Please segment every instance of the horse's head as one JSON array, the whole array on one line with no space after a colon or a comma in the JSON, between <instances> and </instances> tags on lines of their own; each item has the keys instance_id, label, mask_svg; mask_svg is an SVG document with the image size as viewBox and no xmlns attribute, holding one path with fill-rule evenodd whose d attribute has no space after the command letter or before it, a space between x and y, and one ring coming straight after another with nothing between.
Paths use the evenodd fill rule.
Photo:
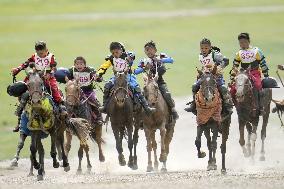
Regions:
<instances>
[{"instance_id":1,"label":"horse's head","mask_svg":"<svg viewBox=\"0 0 284 189\"><path fill-rule=\"evenodd\" d=\"M44 85L43 81L38 73L32 72L34 73L29 73L29 81L27 83L29 93L31 98L31 102L34 104L36 104L40 103L43 97L44 87Z\"/></svg>"},{"instance_id":2,"label":"horse's head","mask_svg":"<svg viewBox=\"0 0 284 189\"><path fill-rule=\"evenodd\" d=\"M79 84L77 80L69 80L66 84L65 90L66 94L66 104L70 106L72 106L79 105L80 103L80 98L81 90Z\"/></svg>"},{"instance_id":3,"label":"horse's head","mask_svg":"<svg viewBox=\"0 0 284 189\"><path fill-rule=\"evenodd\" d=\"M115 91L114 92L114 96L116 100L117 103L120 107L124 105L126 98L128 98L128 89L127 74L123 72L117 72L115 75L115 80L114 87Z\"/></svg>"},{"instance_id":4,"label":"horse's head","mask_svg":"<svg viewBox=\"0 0 284 189\"><path fill-rule=\"evenodd\" d=\"M247 74L244 70L240 70L240 71L236 77L235 79L236 87L236 100L239 102L243 102L245 98L245 96L250 89L251 85L250 80Z\"/></svg>"},{"instance_id":5,"label":"horse's head","mask_svg":"<svg viewBox=\"0 0 284 189\"><path fill-rule=\"evenodd\" d=\"M153 76L148 74L147 77L144 78L145 84L144 89L144 93L145 97L147 100L150 106L155 106L158 101L159 93L159 88L157 82L157 77L153 77Z\"/></svg>"},{"instance_id":6,"label":"horse's head","mask_svg":"<svg viewBox=\"0 0 284 189\"><path fill-rule=\"evenodd\" d=\"M203 73L201 76L200 80L201 84L200 87L200 91L201 91L205 101L209 103L212 102L215 96L215 92L217 87L216 81L214 75L211 73Z\"/></svg>"}]
</instances>

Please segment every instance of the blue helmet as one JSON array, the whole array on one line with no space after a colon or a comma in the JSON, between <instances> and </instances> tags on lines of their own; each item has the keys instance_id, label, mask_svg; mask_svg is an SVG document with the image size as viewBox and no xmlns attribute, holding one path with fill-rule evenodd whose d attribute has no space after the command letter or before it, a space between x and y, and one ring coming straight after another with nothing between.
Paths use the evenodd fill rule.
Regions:
<instances>
[{"instance_id":1,"label":"blue helmet","mask_svg":"<svg viewBox=\"0 0 284 189\"><path fill-rule=\"evenodd\" d=\"M54 74L54 75L56 79L59 83L66 83L65 77L67 76L70 80L71 76L71 74L69 70L66 68L58 68Z\"/></svg>"},{"instance_id":2,"label":"blue helmet","mask_svg":"<svg viewBox=\"0 0 284 189\"><path fill-rule=\"evenodd\" d=\"M265 88L279 88L279 87L276 80L275 79L271 77L266 77L268 78L264 78L262 81L262 87Z\"/></svg>"}]
</instances>

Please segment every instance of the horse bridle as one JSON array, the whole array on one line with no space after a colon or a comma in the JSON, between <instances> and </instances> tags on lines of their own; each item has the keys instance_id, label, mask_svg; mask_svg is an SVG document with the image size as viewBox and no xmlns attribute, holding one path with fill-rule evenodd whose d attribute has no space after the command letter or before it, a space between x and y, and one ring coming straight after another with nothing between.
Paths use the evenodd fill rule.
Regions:
<instances>
[{"instance_id":1,"label":"horse bridle","mask_svg":"<svg viewBox=\"0 0 284 189\"><path fill-rule=\"evenodd\" d=\"M115 89L113 93L114 96L116 101L118 100L117 97L117 92L121 90L125 91L125 93L124 100L128 98L128 86L127 88L121 87L119 87Z\"/></svg>"}]
</instances>

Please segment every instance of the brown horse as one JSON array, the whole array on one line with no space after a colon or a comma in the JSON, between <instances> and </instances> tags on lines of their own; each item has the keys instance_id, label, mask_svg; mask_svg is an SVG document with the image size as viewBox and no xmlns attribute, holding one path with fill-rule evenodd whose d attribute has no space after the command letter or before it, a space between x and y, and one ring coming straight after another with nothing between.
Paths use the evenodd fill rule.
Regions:
<instances>
[{"instance_id":1,"label":"brown horse","mask_svg":"<svg viewBox=\"0 0 284 189\"><path fill-rule=\"evenodd\" d=\"M157 82L157 77L153 77L149 73L144 79L145 81L144 94L150 106L154 107L156 110L151 116L143 115L143 126L147 142L148 161L147 172L151 172L155 169L156 172L158 170L157 147L157 143L155 137L156 130L160 129L161 143L161 152L160 156L159 161L163 163L161 171L165 172L167 171L166 164L167 158L169 151L169 145L171 141L173 135L174 129L174 123L170 119L170 113L167 105L159 89ZM154 153L154 168L153 170L151 155L152 149Z\"/></svg>"},{"instance_id":2,"label":"brown horse","mask_svg":"<svg viewBox=\"0 0 284 189\"><path fill-rule=\"evenodd\" d=\"M102 148L102 142L103 144L102 135L102 125L97 123L93 115L92 116L92 111L89 103L87 98L84 98L83 94L80 88L80 86L77 80L69 80L66 85L65 89L66 95L66 105L69 116L69 117L73 117L86 119L91 127L89 128L91 137L95 140L98 145L99 149L99 160L104 163L105 159ZM88 172L90 172L92 167L89 157L89 146L86 140L80 140L80 146L78 151L79 165L77 170L77 174L80 174L82 172L81 163L83 156L83 151L85 151L86 156L87 160L87 164ZM67 154L68 154L71 148L72 134L70 130L66 130L66 135L67 141L65 145L65 150Z\"/></svg>"},{"instance_id":3,"label":"brown horse","mask_svg":"<svg viewBox=\"0 0 284 189\"><path fill-rule=\"evenodd\" d=\"M235 105L237 110L238 116L240 136L239 142L242 148L245 157L251 157L254 161L255 149L255 142L257 138L257 133L256 133L259 121L259 114L253 112L253 108L255 105L255 100L259 99L254 99L253 90L253 86L251 81L246 71L243 70L242 69L236 77L236 90ZM264 89L260 92L260 96L263 103L264 110L263 117L263 121L261 133L261 137L262 143L260 161L264 161L265 159L264 143L266 136L266 129L268 122L270 111L270 106L272 98L272 93L271 89ZM244 129L245 125L248 133L248 140L245 148Z\"/></svg>"},{"instance_id":4,"label":"brown horse","mask_svg":"<svg viewBox=\"0 0 284 189\"><path fill-rule=\"evenodd\" d=\"M31 146L30 146L32 166L38 170L37 180L43 180L44 168L44 149L41 141L43 133L50 134L51 138L51 150L50 154L53 159L53 167L58 169L59 165L56 156L56 141L63 149L64 137L63 133L66 127L65 117L61 117L54 112L54 107L51 100L45 92L44 87L43 81L39 73L35 72L29 74L29 81L27 82L28 90L30 97L29 101L26 108L26 112L28 116L29 121L27 126L31 133ZM64 150L61 151L63 162L63 166L65 171L69 171L70 169L67 157ZM39 162L37 161L36 156L37 151L39 154Z\"/></svg>"},{"instance_id":5,"label":"brown horse","mask_svg":"<svg viewBox=\"0 0 284 189\"><path fill-rule=\"evenodd\" d=\"M129 93L127 78L127 73L121 72L117 72L115 75L115 79L113 88L111 94L110 99L107 106L107 113L110 118L111 125L116 142L116 148L119 155L118 156L119 164L125 167L126 163L123 153L122 141L125 136L127 137L128 147L130 153L129 157L128 166L132 169L137 169L137 162L136 149L134 151L134 157L133 154L133 144L135 148L134 141L139 142L133 138L133 123L134 119L133 106L133 101Z\"/></svg>"}]
</instances>

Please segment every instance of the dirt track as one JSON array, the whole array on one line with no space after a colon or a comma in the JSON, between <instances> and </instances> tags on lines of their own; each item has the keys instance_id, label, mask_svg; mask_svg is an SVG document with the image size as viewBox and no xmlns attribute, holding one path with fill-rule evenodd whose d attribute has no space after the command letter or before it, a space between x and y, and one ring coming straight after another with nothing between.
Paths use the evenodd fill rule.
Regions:
<instances>
[{"instance_id":1,"label":"dirt track","mask_svg":"<svg viewBox=\"0 0 284 189\"><path fill-rule=\"evenodd\" d=\"M85 160L83 164L84 175L76 175L76 169L78 164L76 156L71 159L71 171L66 173L61 169L54 169L52 168L50 159L46 160L46 173L45 180L39 183L36 181L36 177L27 177L29 166L29 162L26 158L19 161L19 167L9 171L9 161L4 161L0 162L0 188L59 188L88 188L92 187L97 188L125 188L129 187L134 188L193 188L266 188L284 188L284 147L283 143L284 137L284 133L275 115L271 114L271 119L268 127L266 145L266 162L261 162L258 160L260 148L260 126L258 130L258 136L256 150L256 156L254 164L250 159L244 158L240 147L237 140L239 136L236 115L234 114L229 137L227 153L227 164L228 172L226 176L220 174L220 150L218 149L217 156L218 170L210 172L206 171L207 159L197 159L194 142L196 130L195 117L183 111L184 104L187 99L177 99L177 106L181 117L176 126L176 130L168 159L168 173L146 173L147 159L145 138L143 131L140 131L140 138L138 146L138 163L139 169L135 172L126 167L119 167L112 132L109 128L104 137L107 142L104 148L106 157L106 163L99 163L97 155L97 148L92 145L92 159L93 169L91 174L85 173L86 169ZM274 90L274 98L279 99L281 96L282 89ZM125 145L125 157L128 157L128 151ZM202 147L207 151L205 140ZM46 157L50 153L46 150ZM74 143L74 148L78 145Z\"/></svg>"}]
</instances>

